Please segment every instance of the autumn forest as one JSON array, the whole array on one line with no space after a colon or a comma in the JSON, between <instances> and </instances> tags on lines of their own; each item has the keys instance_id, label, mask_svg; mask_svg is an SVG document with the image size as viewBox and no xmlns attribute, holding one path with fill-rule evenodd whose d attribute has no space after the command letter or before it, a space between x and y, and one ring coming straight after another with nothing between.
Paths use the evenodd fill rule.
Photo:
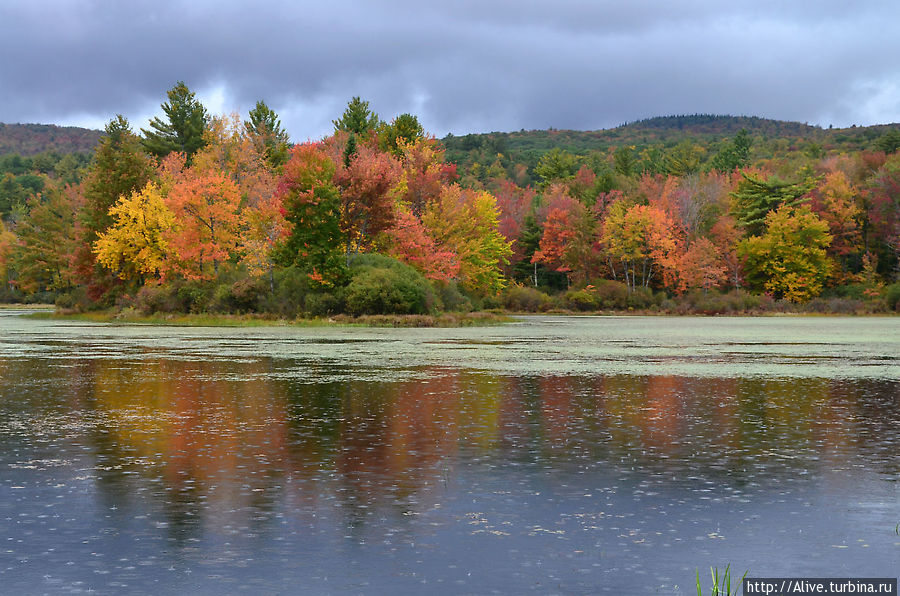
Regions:
<instances>
[{"instance_id":1,"label":"autumn forest","mask_svg":"<svg viewBox=\"0 0 900 596\"><path fill-rule=\"evenodd\" d=\"M781 135L749 120L737 131L713 128L729 119L694 117L625 126L612 130L602 145L579 144L565 131L433 138L410 113L383 121L362 98L354 97L335 121L331 137L293 146L276 113L261 100L247 115L212 116L181 81L169 91L161 115L137 132L122 115L111 119L93 152L8 152L0 157L0 302L52 302L66 312L105 310L120 313L257 313L284 318L379 314L429 314L497 308L512 311L619 311L720 314L781 311L863 313L900 309L900 130L875 126L867 134L838 136L821 130Z\"/></svg>"}]
</instances>

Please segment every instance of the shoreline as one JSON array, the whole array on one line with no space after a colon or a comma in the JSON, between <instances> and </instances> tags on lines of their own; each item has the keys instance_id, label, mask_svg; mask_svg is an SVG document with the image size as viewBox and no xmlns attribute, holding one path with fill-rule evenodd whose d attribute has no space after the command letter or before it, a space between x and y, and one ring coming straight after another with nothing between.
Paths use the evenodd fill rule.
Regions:
<instances>
[{"instance_id":1,"label":"shoreline","mask_svg":"<svg viewBox=\"0 0 900 596\"><path fill-rule=\"evenodd\" d=\"M756 317L762 318L779 317L892 317L898 314L889 312L877 313L842 313L763 311L720 313L685 312L679 313L652 310L566 311L527 312L523 311L480 311L468 313L444 313L437 315L370 315L354 316L341 314L323 318L306 318L289 319L257 314L249 314L159 313L151 315L103 311L83 313L61 312L48 305L11 305L0 305L0 310L17 310L34 311L22 315L28 318L43 320L78 321L117 325L212 327L350 327L401 328L446 328L502 325L515 321L515 317L533 316L586 317L663 317L682 318L686 317L719 318Z\"/></svg>"},{"instance_id":2,"label":"shoreline","mask_svg":"<svg viewBox=\"0 0 900 596\"><path fill-rule=\"evenodd\" d=\"M119 325L184 326L205 327L369 327L406 328L492 326L512 322L512 315L487 312L461 313L445 313L438 315L364 315L360 316L336 315L326 318L298 319L287 319L261 315L204 314L194 313L141 315L106 312L76 313L39 311L23 315L29 318L44 320L81 321Z\"/></svg>"}]
</instances>

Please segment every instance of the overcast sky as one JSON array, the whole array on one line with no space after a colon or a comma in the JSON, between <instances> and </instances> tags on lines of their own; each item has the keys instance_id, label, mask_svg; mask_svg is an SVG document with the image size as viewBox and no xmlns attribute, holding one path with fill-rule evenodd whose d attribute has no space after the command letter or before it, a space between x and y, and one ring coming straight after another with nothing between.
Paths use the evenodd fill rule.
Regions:
<instances>
[{"instance_id":1,"label":"overcast sky","mask_svg":"<svg viewBox=\"0 0 900 596\"><path fill-rule=\"evenodd\" d=\"M706 113L759 116L829 126L865 125L900 121L900 6L897 1L779 0L519 0L239 1L231 0L106 0L0 0L0 122L38 122L101 128L117 113L125 114L137 129L156 114L167 90L183 79L212 113L246 112L261 98L276 111L295 142L319 138L332 132L332 123L352 96L359 95L385 120L407 111L417 115L427 130L436 135L549 128L592 130L659 115Z\"/></svg>"}]
</instances>

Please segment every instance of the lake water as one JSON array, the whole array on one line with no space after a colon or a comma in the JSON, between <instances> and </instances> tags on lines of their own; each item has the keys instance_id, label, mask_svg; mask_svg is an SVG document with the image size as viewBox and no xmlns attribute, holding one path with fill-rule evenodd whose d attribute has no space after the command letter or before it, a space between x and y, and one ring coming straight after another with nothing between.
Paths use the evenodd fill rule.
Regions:
<instances>
[{"instance_id":1,"label":"lake water","mask_svg":"<svg viewBox=\"0 0 900 596\"><path fill-rule=\"evenodd\" d=\"M0 311L0 593L302 594L696 594L695 573L729 565L741 576L897 577L900 558L900 318L790 318L528 317L500 327L464 329L250 328L180 328L41 321Z\"/></svg>"}]
</instances>

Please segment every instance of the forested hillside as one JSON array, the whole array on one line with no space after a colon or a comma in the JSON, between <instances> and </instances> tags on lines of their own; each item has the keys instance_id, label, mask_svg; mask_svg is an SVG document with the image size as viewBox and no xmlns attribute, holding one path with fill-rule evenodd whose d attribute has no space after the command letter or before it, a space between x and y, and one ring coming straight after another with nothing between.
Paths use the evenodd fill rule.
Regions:
<instances>
[{"instance_id":1,"label":"forested hillside","mask_svg":"<svg viewBox=\"0 0 900 596\"><path fill-rule=\"evenodd\" d=\"M472 134L461 136L448 135L441 140L447 149L448 159L464 168L476 167L476 175L480 167L499 164L512 174L514 164L523 164L531 171L542 155L553 149L560 149L579 156L630 146L637 154L653 155L653 149L669 149L686 142L702 147L701 164L708 160L738 132L745 129L753 139L753 159L778 157L792 151L803 151L813 155L879 149L878 143L887 132L900 129L900 124L891 124L841 129L825 129L807 124L744 116L691 115L659 117L624 124L615 128L595 131L545 130ZM532 182L534 177L530 176L522 181Z\"/></svg>"},{"instance_id":2,"label":"forested hillside","mask_svg":"<svg viewBox=\"0 0 900 596\"><path fill-rule=\"evenodd\" d=\"M103 133L97 130L75 127L65 127L47 124L8 124L0 123L0 155L13 154L28 156L46 152L59 154L80 153L92 153L96 147Z\"/></svg>"},{"instance_id":3,"label":"forested hillside","mask_svg":"<svg viewBox=\"0 0 900 596\"><path fill-rule=\"evenodd\" d=\"M260 100L247 117L211 115L182 82L170 89L161 114L137 134L123 116L111 120L90 159L54 152L0 157L0 291L6 300L56 300L60 306L80 310L109 307L142 312L263 312L285 317L380 313L428 313L504 306L513 310L571 310L632 309L672 312L752 312L802 306L811 310L866 312L897 308L900 299L897 277L900 246L900 132L895 125L837 130L755 118L696 115L655 118L596 132L540 131L433 138L410 113L383 120L361 98L353 98L327 138L292 147L276 113Z\"/></svg>"}]
</instances>

